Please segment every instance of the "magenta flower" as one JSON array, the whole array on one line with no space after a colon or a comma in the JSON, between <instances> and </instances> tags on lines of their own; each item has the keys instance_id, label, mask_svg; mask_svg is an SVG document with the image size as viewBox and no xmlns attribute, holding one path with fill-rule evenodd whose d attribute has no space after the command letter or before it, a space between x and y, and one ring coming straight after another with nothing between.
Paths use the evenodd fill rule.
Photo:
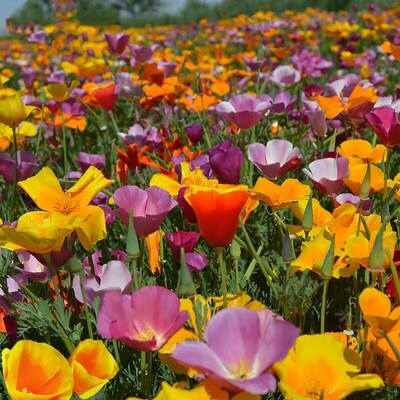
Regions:
<instances>
[{"instance_id":1,"label":"magenta flower","mask_svg":"<svg viewBox=\"0 0 400 400\"><path fill-rule=\"evenodd\" d=\"M165 217L173 207L177 205L168 192L155 186L143 190L135 186L125 186L116 190L113 196L114 203L119 207L115 212L118 218L127 226L129 225L129 213L132 209L133 220L134 226L137 236L147 236L157 230Z\"/></svg>"},{"instance_id":2,"label":"magenta flower","mask_svg":"<svg viewBox=\"0 0 400 400\"><path fill-rule=\"evenodd\" d=\"M96 270L96 276L87 277L83 279L82 285L86 296L87 303L91 308L93 305L94 297L103 297L105 293L113 291L119 293L125 293L129 291L132 281L132 277L128 268L122 261L111 261ZM80 282L80 279L76 274L73 279L73 286L75 297L79 302L84 303Z\"/></svg>"},{"instance_id":3,"label":"magenta flower","mask_svg":"<svg viewBox=\"0 0 400 400\"><path fill-rule=\"evenodd\" d=\"M18 163L17 176L17 181L25 180L31 176L34 171L38 166L40 160L35 155L28 151L17 151L17 159ZM15 161L14 157L7 153L0 153L0 173L8 184L13 184L14 180Z\"/></svg>"},{"instance_id":4,"label":"magenta flower","mask_svg":"<svg viewBox=\"0 0 400 400\"><path fill-rule=\"evenodd\" d=\"M310 179L317 190L321 193L330 195L339 193L343 186L343 178L349 177L349 162L347 158L343 157L337 158L325 158L313 161L309 165L309 170L304 168L303 171Z\"/></svg>"},{"instance_id":5,"label":"magenta flower","mask_svg":"<svg viewBox=\"0 0 400 400\"><path fill-rule=\"evenodd\" d=\"M327 132L327 124L325 115L323 111L321 110L315 110L313 111L306 111L306 114L308 118L312 128L312 130L314 134L320 137L325 137L325 136Z\"/></svg>"},{"instance_id":6,"label":"magenta flower","mask_svg":"<svg viewBox=\"0 0 400 400\"><path fill-rule=\"evenodd\" d=\"M183 248L185 255L185 260L188 267L189 271L199 271L203 269L209 263L205 255L201 253L195 253L194 248L196 244L200 237L200 234L194 231L177 231L172 233L168 232L164 235L171 250L173 258L178 262L180 262L180 249Z\"/></svg>"},{"instance_id":7,"label":"magenta flower","mask_svg":"<svg viewBox=\"0 0 400 400\"><path fill-rule=\"evenodd\" d=\"M110 52L114 54L121 54L124 50L126 46L128 43L130 36L127 34L123 33L119 33L114 35L110 34L104 34L104 36L107 42Z\"/></svg>"},{"instance_id":8,"label":"magenta flower","mask_svg":"<svg viewBox=\"0 0 400 400\"><path fill-rule=\"evenodd\" d=\"M197 144L202 138L204 134L204 130L201 124L191 124L191 125L185 126L184 129L186 134L192 143L193 144Z\"/></svg>"},{"instance_id":9,"label":"magenta flower","mask_svg":"<svg viewBox=\"0 0 400 400\"><path fill-rule=\"evenodd\" d=\"M106 160L105 155L92 154L83 152L79 152L77 158L76 162L79 166L81 168L81 172L84 173L92 165L99 169L100 169L104 168Z\"/></svg>"},{"instance_id":10,"label":"magenta flower","mask_svg":"<svg viewBox=\"0 0 400 400\"><path fill-rule=\"evenodd\" d=\"M248 158L268 179L279 179L291 169L299 165L301 158L300 152L298 148L294 148L291 142L281 139L275 139L268 141L266 146L260 143L253 143L248 146Z\"/></svg>"},{"instance_id":11,"label":"magenta flower","mask_svg":"<svg viewBox=\"0 0 400 400\"><path fill-rule=\"evenodd\" d=\"M278 114L288 113L293 110L295 106L297 101L296 97L294 97L287 91L277 92L273 101L270 96L264 94L260 96L260 99L265 101L270 102L271 106L270 105L270 110Z\"/></svg>"},{"instance_id":12,"label":"magenta flower","mask_svg":"<svg viewBox=\"0 0 400 400\"><path fill-rule=\"evenodd\" d=\"M105 338L110 338L119 340L136 349L144 351L157 351L167 342L172 335L182 328L189 316L187 311L180 311L180 305L179 298L171 291L163 287L157 286L146 286L136 291L130 295L124 295L114 292L109 292L104 295L100 309L97 327L100 335Z\"/></svg>"},{"instance_id":13,"label":"magenta flower","mask_svg":"<svg viewBox=\"0 0 400 400\"><path fill-rule=\"evenodd\" d=\"M397 115L394 109L388 106L384 106L376 109L368 113L365 117L367 121L370 125L380 140L384 145L388 147L392 147L396 146L400 144L400 123L398 119Z\"/></svg>"},{"instance_id":14,"label":"magenta flower","mask_svg":"<svg viewBox=\"0 0 400 400\"><path fill-rule=\"evenodd\" d=\"M234 391L239 391L243 390L255 394L263 394L276 389L276 380L271 371L272 365L284 358L289 350L293 345L298 335L300 330L269 310L258 311L242 308L230 308L220 311L211 318L206 327L204 336L206 343L197 341L187 341L178 345L174 351L173 358L187 367L193 368L205 376L216 381L222 386Z\"/></svg>"},{"instance_id":15,"label":"magenta flower","mask_svg":"<svg viewBox=\"0 0 400 400\"><path fill-rule=\"evenodd\" d=\"M158 48L159 47L157 44L150 46L131 44L127 45L131 51L133 56L134 56L135 63L142 64L151 61L153 57L154 53Z\"/></svg>"},{"instance_id":16,"label":"magenta flower","mask_svg":"<svg viewBox=\"0 0 400 400\"><path fill-rule=\"evenodd\" d=\"M228 122L236 124L240 129L247 129L258 123L263 117L271 105L269 102L260 100L259 98L249 94L241 94L232 97L229 101L224 101L217 105L215 109Z\"/></svg>"}]
</instances>

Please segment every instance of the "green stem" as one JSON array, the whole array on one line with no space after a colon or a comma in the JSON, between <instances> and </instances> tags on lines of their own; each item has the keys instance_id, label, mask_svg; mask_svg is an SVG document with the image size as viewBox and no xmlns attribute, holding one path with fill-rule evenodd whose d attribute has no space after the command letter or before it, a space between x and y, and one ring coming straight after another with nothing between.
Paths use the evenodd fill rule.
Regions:
<instances>
[{"instance_id":1,"label":"green stem","mask_svg":"<svg viewBox=\"0 0 400 400\"><path fill-rule=\"evenodd\" d=\"M215 249L217 253L218 257L218 261L220 269L221 280L221 284L223 299L223 308L227 308L227 287L226 278L227 274L225 261L223 256L224 248L222 247L216 247Z\"/></svg>"},{"instance_id":2,"label":"green stem","mask_svg":"<svg viewBox=\"0 0 400 400\"><path fill-rule=\"evenodd\" d=\"M62 133L63 151L64 171L64 177L66 177L67 176L68 168L67 151L66 138L66 133L64 125L64 114L62 110L61 111L62 119L62 123L61 127Z\"/></svg>"},{"instance_id":3,"label":"green stem","mask_svg":"<svg viewBox=\"0 0 400 400\"><path fill-rule=\"evenodd\" d=\"M12 194L11 207L12 213L12 217L14 216L13 212L16 195L17 188L18 172L18 153L16 135L16 127L12 127L13 135L14 155L15 166L14 167L13 187Z\"/></svg>"},{"instance_id":4,"label":"green stem","mask_svg":"<svg viewBox=\"0 0 400 400\"><path fill-rule=\"evenodd\" d=\"M80 274L79 273L79 278L81 291L82 295L84 312L87 326L89 337L89 338L93 340L93 332L92 328L91 323L89 312L87 302L85 291L83 285L82 279L82 275Z\"/></svg>"},{"instance_id":5,"label":"green stem","mask_svg":"<svg viewBox=\"0 0 400 400\"><path fill-rule=\"evenodd\" d=\"M239 222L243 232L248 249L253 258L255 258L260 267L262 272L266 278L272 290L278 299L278 292L275 285L273 278L277 277L274 272L261 258L257 253L254 247L246 229L242 220L239 217Z\"/></svg>"},{"instance_id":6,"label":"green stem","mask_svg":"<svg viewBox=\"0 0 400 400\"><path fill-rule=\"evenodd\" d=\"M152 359L153 355L151 351L147 352L143 351L141 351L141 379L140 377L141 385L141 392L145 393L146 398L149 398L151 393L152 376Z\"/></svg>"},{"instance_id":7,"label":"green stem","mask_svg":"<svg viewBox=\"0 0 400 400\"><path fill-rule=\"evenodd\" d=\"M321 321L320 332L321 334L325 333L325 326L326 308L327 292L330 280L331 279L324 279L323 282L322 305L321 303Z\"/></svg>"}]
</instances>

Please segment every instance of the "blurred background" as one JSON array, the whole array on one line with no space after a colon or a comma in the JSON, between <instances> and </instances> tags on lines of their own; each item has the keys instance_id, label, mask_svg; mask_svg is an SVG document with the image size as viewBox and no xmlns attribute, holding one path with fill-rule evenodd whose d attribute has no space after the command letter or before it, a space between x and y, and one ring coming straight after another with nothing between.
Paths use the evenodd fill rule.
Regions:
<instances>
[{"instance_id":1,"label":"blurred background","mask_svg":"<svg viewBox=\"0 0 400 400\"><path fill-rule=\"evenodd\" d=\"M355 7L364 8L372 1L362 0L237 0L77 0L77 12L76 17L82 24L97 25L105 25L120 24L124 26L137 26L163 24L186 24L198 21L203 18L211 20L229 18L239 14L251 15L260 10L271 10L278 13L287 9L296 10L302 10L308 7L316 7L334 11ZM52 22L54 17L53 6L53 0L19 0L7 1L2 0L0 7L0 29L4 34L6 18L11 17L14 24L21 25L31 22L42 25ZM391 6L392 0L376 0L372 2L379 6Z\"/></svg>"}]
</instances>

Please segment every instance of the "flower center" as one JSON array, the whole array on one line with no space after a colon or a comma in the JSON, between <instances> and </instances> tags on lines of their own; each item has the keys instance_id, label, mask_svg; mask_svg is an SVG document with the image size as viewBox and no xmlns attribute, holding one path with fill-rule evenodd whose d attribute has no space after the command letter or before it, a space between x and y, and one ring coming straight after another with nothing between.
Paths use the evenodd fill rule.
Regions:
<instances>
[{"instance_id":1,"label":"flower center","mask_svg":"<svg viewBox=\"0 0 400 400\"><path fill-rule=\"evenodd\" d=\"M240 360L239 364L234 364L229 367L230 371L231 371L231 375L233 379L242 380L247 380L253 378L254 373L253 372L249 366L247 360Z\"/></svg>"},{"instance_id":2,"label":"flower center","mask_svg":"<svg viewBox=\"0 0 400 400\"><path fill-rule=\"evenodd\" d=\"M56 199L54 207L54 210L63 214L69 214L74 211L78 209L80 205L78 201L72 199L71 194L68 192L64 192L63 195Z\"/></svg>"}]
</instances>

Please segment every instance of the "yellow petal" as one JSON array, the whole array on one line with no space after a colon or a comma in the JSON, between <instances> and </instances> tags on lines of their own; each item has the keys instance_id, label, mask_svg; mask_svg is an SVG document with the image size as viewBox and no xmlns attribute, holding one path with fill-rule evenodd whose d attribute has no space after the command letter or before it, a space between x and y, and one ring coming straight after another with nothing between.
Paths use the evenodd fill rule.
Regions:
<instances>
[{"instance_id":1,"label":"yellow petal","mask_svg":"<svg viewBox=\"0 0 400 400\"><path fill-rule=\"evenodd\" d=\"M170 177L164 174L160 173L156 173L151 178L149 186L156 186L161 188L167 191L171 196L175 197L177 196L179 191L182 187L179 183Z\"/></svg>"}]
</instances>

